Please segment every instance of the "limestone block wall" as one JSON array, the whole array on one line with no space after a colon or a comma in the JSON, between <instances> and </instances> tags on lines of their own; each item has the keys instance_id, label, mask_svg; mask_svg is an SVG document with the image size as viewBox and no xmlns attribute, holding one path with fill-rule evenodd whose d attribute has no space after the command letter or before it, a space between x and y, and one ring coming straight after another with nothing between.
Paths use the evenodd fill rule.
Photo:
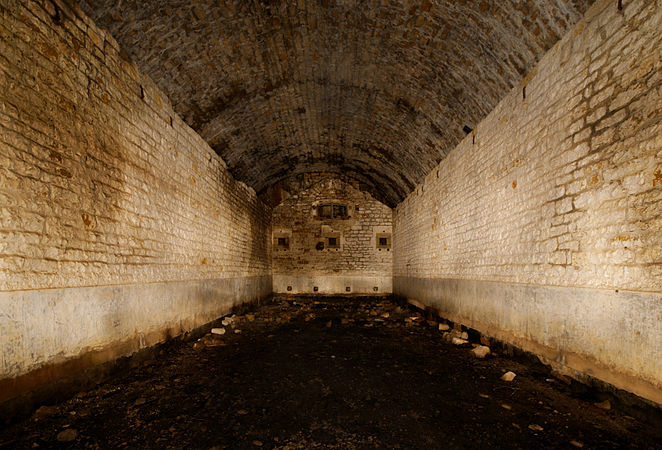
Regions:
<instances>
[{"instance_id":1,"label":"limestone block wall","mask_svg":"<svg viewBox=\"0 0 662 450\"><path fill-rule=\"evenodd\" d=\"M262 298L272 293L270 229L271 212L249 188L233 179L216 153L174 113L167 99L149 79L123 58L115 41L80 12L60 3L10 0L0 4L0 402L64 373L57 368L76 360L92 364L115 358L201 325L229 311L233 304Z\"/></svg>"},{"instance_id":2,"label":"limestone block wall","mask_svg":"<svg viewBox=\"0 0 662 450\"><path fill-rule=\"evenodd\" d=\"M538 353L556 365L576 375L589 374L662 404L662 141L662 9L659 1L627 1L619 11L617 2L598 0L573 30L555 45L520 85L512 90L499 104L397 208L394 214L394 293L430 304L448 317Z\"/></svg>"},{"instance_id":3,"label":"limestone block wall","mask_svg":"<svg viewBox=\"0 0 662 450\"><path fill-rule=\"evenodd\" d=\"M294 294L379 294L392 292L392 251L390 247L392 227L392 210L346 180L335 178L322 178L316 180L296 194L286 199L273 210L273 283L275 292ZM334 204L346 206L349 218L323 218L318 215L318 206ZM278 238L287 239L287 248L278 245ZM329 247L329 238L336 239L337 248ZM387 245L379 248L379 237L387 240Z\"/></svg>"}]
</instances>

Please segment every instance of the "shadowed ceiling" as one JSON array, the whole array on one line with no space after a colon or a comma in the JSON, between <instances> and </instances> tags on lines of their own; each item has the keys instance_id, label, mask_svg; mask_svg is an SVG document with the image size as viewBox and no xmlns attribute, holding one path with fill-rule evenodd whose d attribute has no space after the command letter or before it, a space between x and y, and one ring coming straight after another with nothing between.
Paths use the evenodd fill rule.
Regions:
<instances>
[{"instance_id":1,"label":"shadowed ceiling","mask_svg":"<svg viewBox=\"0 0 662 450\"><path fill-rule=\"evenodd\" d=\"M156 1L116 0L79 0L80 6L97 24L109 30L127 54L168 95L177 113L223 157L233 175L261 193L298 175L313 172L339 172L358 181L363 189L391 207L398 204L465 135L464 126L473 128L583 14L593 0L511 0L479 1L457 0L268 0L168 0Z\"/></svg>"}]
</instances>

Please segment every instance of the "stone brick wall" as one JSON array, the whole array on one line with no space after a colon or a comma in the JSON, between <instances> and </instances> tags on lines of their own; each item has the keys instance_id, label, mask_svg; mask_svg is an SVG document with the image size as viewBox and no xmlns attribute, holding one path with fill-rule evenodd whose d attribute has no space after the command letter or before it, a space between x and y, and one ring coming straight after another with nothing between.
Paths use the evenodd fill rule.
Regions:
<instances>
[{"instance_id":1,"label":"stone brick wall","mask_svg":"<svg viewBox=\"0 0 662 450\"><path fill-rule=\"evenodd\" d=\"M551 49L534 70L475 128L394 212L394 291L435 305L447 315L543 353L565 365L576 355L574 367L661 401L662 371L662 215L662 12L660 2L627 1L619 11L616 2L598 0L572 32ZM652 390L636 383L642 380L655 386ZM525 286L547 286L545 292ZM618 378L615 373L625 374L632 378Z\"/></svg>"},{"instance_id":2,"label":"stone brick wall","mask_svg":"<svg viewBox=\"0 0 662 450\"><path fill-rule=\"evenodd\" d=\"M301 191L286 199L273 210L273 262L274 288L275 292L334 294L364 293L377 294L391 292L392 254L389 243L388 248L378 248L378 237L383 236L390 241L392 218L392 210L360 190L348 180L320 177L307 177L308 185L302 187ZM339 204L347 207L349 217L338 219L321 218L318 214L317 206L326 204ZM278 247L278 237L288 239L288 248ZM338 248L328 248L328 237L337 239Z\"/></svg>"},{"instance_id":3,"label":"stone brick wall","mask_svg":"<svg viewBox=\"0 0 662 450\"><path fill-rule=\"evenodd\" d=\"M213 319L237 302L263 297L271 293L271 212L250 189L232 178L223 162L208 145L177 116L165 96L121 56L117 43L77 10L46 0L42 2L9 0L0 4L0 287L0 377L14 377L51 362L79 356L84 352L131 341L139 348ZM117 288L85 288L90 286L113 286ZM160 289L166 282L173 289Z\"/></svg>"},{"instance_id":4,"label":"stone brick wall","mask_svg":"<svg viewBox=\"0 0 662 450\"><path fill-rule=\"evenodd\" d=\"M173 112L165 96L121 58L114 40L82 19L65 19L57 26L48 12L32 3L11 2L3 11L2 37L3 43L0 91L2 102L2 151L0 155L3 246L0 250L0 290L216 278L269 273L269 239L264 237L271 213L258 202L253 192L232 178L222 161L195 132L186 126Z\"/></svg>"}]
</instances>

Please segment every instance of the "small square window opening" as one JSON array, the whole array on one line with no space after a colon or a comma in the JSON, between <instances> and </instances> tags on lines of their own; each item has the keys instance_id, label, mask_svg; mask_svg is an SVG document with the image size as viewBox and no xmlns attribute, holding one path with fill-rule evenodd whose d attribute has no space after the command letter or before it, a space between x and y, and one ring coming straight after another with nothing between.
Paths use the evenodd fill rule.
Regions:
<instances>
[{"instance_id":1,"label":"small square window opening","mask_svg":"<svg viewBox=\"0 0 662 450\"><path fill-rule=\"evenodd\" d=\"M385 249L388 251L391 247L391 237L390 233L378 233L376 236L376 248L380 250Z\"/></svg>"},{"instance_id":2,"label":"small square window opening","mask_svg":"<svg viewBox=\"0 0 662 450\"><path fill-rule=\"evenodd\" d=\"M348 218L348 210L346 205L334 204L325 204L317 206L317 214L319 218L338 219L344 219Z\"/></svg>"},{"instance_id":3,"label":"small square window opening","mask_svg":"<svg viewBox=\"0 0 662 450\"><path fill-rule=\"evenodd\" d=\"M289 249L289 237L285 236L277 236L274 241L275 247L277 249L284 250Z\"/></svg>"}]
</instances>

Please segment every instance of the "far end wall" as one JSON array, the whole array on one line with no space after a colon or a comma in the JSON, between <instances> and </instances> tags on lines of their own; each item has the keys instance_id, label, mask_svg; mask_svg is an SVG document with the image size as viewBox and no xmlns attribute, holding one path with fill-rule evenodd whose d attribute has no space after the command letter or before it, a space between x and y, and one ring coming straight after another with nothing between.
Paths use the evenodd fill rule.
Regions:
<instances>
[{"instance_id":1,"label":"far end wall","mask_svg":"<svg viewBox=\"0 0 662 450\"><path fill-rule=\"evenodd\" d=\"M394 293L436 307L442 315L542 355L559 368L577 376L588 374L662 404L662 10L657 2L627 1L620 12L614 2L598 0L579 24L552 49L518 88L513 90L395 211L394 218Z\"/></svg>"},{"instance_id":2,"label":"far end wall","mask_svg":"<svg viewBox=\"0 0 662 450\"><path fill-rule=\"evenodd\" d=\"M272 222L273 232L273 283L275 292L291 294L382 294L392 292L392 259L391 240L392 210L348 182L335 178L326 178L314 182L297 194L286 199L274 209ZM346 208L347 217L324 218L319 209L325 205Z\"/></svg>"}]
</instances>

